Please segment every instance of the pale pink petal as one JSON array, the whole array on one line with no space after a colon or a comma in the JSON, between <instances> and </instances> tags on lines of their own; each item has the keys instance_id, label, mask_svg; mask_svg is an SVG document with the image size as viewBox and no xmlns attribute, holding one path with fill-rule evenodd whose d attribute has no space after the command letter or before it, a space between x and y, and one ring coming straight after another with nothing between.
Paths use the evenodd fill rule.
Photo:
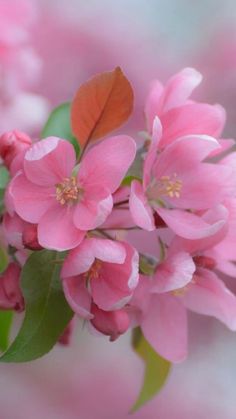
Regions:
<instances>
[{"instance_id":1,"label":"pale pink petal","mask_svg":"<svg viewBox=\"0 0 236 419\"><path fill-rule=\"evenodd\" d=\"M44 216L40 219L38 227L38 240L40 245L48 249L54 249L60 251L71 249L80 244L86 233L76 228L73 222L73 207L65 206L60 206L60 204L56 204L44 214Z\"/></svg>"},{"instance_id":2,"label":"pale pink petal","mask_svg":"<svg viewBox=\"0 0 236 419\"><path fill-rule=\"evenodd\" d=\"M212 152L210 156L213 157L213 156L217 156L222 153L231 149L235 144L235 140L233 139L219 139L218 141L221 147L221 148Z\"/></svg>"},{"instance_id":3,"label":"pale pink petal","mask_svg":"<svg viewBox=\"0 0 236 419\"><path fill-rule=\"evenodd\" d=\"M236 330L236 297L213 272L205 269L198 269L193 283L188 286L186 291L182 297L180 297L184 305L191 310L201 314L212 316L226 324L226 326L232 330Z\"/></svg>"},{"instance_id":4,"label":"pale pink petal","mask_svg":"<svg viewBox=\"0 0 236 419\"><path fill-rule=\"evenodd\" d=\"M78 180L85 190L88 186L97 185L97 188L103 187L107 189L112 193L119 187L135 157L136 149L135 141L131 137L125 136L115 136L107 139L95 146L90 150L88 152L82 160L78 175Z\"/></svg>"},{"instance_id":5,"label":"pale pink petal","mask_svg":"<svg viewBox=\"0 0 236 419\"><path fill-rule=\"evenodd\" d=\"M151 292L156 292L161 293L181 288L183 287L191 281L196 268L192 258L188 253L181 251L174 253L169 255L165 261L158 266L154 276L153 277Z\"/></svg>"},{"instance_id":6,"label":"pale pink petal","mask_svg":"<svg viewBox=\"0 0 236 419\"><path fill-rule=\"evenodd\" d=\"M13 202L15 210L20 217L24 220L33 223L38 223L40 219L50 207L54 204L55 200L55 189L51 187L45 188L34 184L27 180L27 179L21 172L15 176L11 182L10 187L10 192Z\"/></svg>"},{"instance_id":7,"label":"pale pink petal","mask_svg":"<svg viewBox=\"0 0 236 419\"><path fill-rule=\"evenodd\" d=\"M65 296L70 306L74 312L83 318L90 319L94 316L90 313L91 303L91 297L88 291L83 277L77 277L73 277L67 278L63 280L63 288Z\"/></svg>"},{"instance_id":8,"label":"pale pink petal","mask_svg":"<svg viewBox=\"0 0 236 419\"><path fill-rule=\"evenodd\" d=\"M174 363L183 361L187 355L187 317L186 310L182 303L175 297L169 294L152 295L149 306L141 321L141 328L144 336L157 353Z\"/></svg>"},{"instance_id":9,"label":"pale pink petal","mask_svg":"<svg viewBox=\"0 0 236 419\"><path fill-rule=\"evenodd\" d=\"M77 247L71 250L65 259L62 269L61 274L62 278L65 278L73 276L79 275L88 271L92 265L95 260L95 256L92 248L90 239L84 239L82 243Z\"/></svg>"},{"instance_id":10,"label":"pale pink petal","mask_svg":"<svg viewBox=\"0 0 236 419\"><path fill-rule=\"evenodd\" d=\"M159 115L161 110L160 103L160 99L163 91L163 87L161 83L157 80L156 80L152 82L150 90L146 101L145 108L145 113L147 124L148 132L152 133L153 124L155 116Z\"/></svg>"},{"instance_id":11,"label":"pale pink petal","mask_svg":"<svg viewBox=\"0 0 236 419\"><path fill-rule=\"evenodd\" d=\"M194 89L200 84L202 80L202 76L199 72L192 68L184 68L184 69L169 79L166 85L164 90L160 101L162 105L162 112L165 112L173 108L183 105L189 97Z\"/></svg>"},{"instance_id":12,"label":"pale pink petal","mask_svg":"<svg viewBox=\"0 0 236 419\"><path fill-rule=\"evenodd\" d=\"M5 213L3 219L3 229L5 237L8 243L12 246L13 246L18 249L22 249L23 247L22 239L22 235L25 223L16 213L12 216L11 216L7 213Z\"/></svg>"},{"instance_id":13,"label":"pale pink petal","mask_svg":"<svg viewBox=\"0 0 236 419\"><path fill-rule=\"evenodd\" d=\"M171 143L176 139L183 136L195 134L196 135L208 135L213 137L217 137L221 134L225 121L225 112L223 108L218 105L210 105L198 103L188 104L170 110L161 117L161 121L163 129L163 136L161 142L161 146L163 147Z\"/></svg>"},{"instance_id":14,"label":"pale pink petal","mask_svg":"<svg viewBox=\"0 0 236 419\"><path fill-rule=\"evenodd\" d=\"M205 135L191 135L179 138L175 142L171 144L162 152L155 165L155 175L158 179L164 175L172 175L176 174L177 178L182 173L187 173L192 170L214 150L220 147L218 141L212 137Z\"/></svg>"},{"instance_id":15,"label":"pale pink petal","mask_svg":"<svg viewBox=\"0 0 236 419\"><path fill-rule=\"evenodd\" d=\"M151 231L155 229L154 219L151 207L150 207L146 197L145 196L142 185L138 181L134 180L131 185L129 204L131 214L134 221L138 226L146 230Z\"/></svg>"},{"instance_id":16,"label":"pale pink petal","mask_svg":"<svg viewBox=\"0 0 236 419\"><path fill-rule=\"evenodd\" d=\"M123 243L114 241L112 240L96 238L92 238L88 241L92 249L95 258L105 262L120 264L124 264L126 257L126 249Z\"/></svg>"},{"instance_id":17,"label":"pale pink petal","mask_svg":"<svg viewBox=\"0 0 236 419\"><path fill-rule=\"evenodd\" d=\"M49 137L37 142L26 152L24 162L24 170L26 175L29 180L38 185L47 186L51 186L63 181L63 179L70 177L76 162L76 158L74 148L68 141L55 137Z\"/></svg>"},{"instance_id":18,"label":"pale pink petal","mask_svg":"<svg viewBox=\"0 0 236 419\"><path fill-rule=\"evenodd\" d=\"M124 242L123 245L126 251L126 258L124 264L110 263L104 262L100 271L99 272L99 278L91 280L91 292L95 303L103 310L113 310L122 308L131 298L133 289L137 286L139 276L138 271L139 259L137 251L131 246Z\"/></svg>"},{"instance_id":19,"label":"pale pink petal","mask_svg":"<svg viewBox=\"0 0 236 419\"><path fill-rule=\"evenodd\" d=\"M77 228L84 230L89 230L94 229L103 224L110 213L111 213L113 204L112 197L110 194L107 198L99 202L93 201L83 201L77 204L75 209L74 216L74 222Z\"/></svg>"},{"instance_id":20,"label":"pale pink petal","mask_svg":"<svg viewBox=\"0 0 236 419\"><path fill-rule=\"evenodd\" d=\"M162 135L162 128L160 120L156 117L155 117L153 125L152 139L150 144L149 149L144 162L143 175L143 181L144 189L146 189L150 180L151 175L152 167L157 156L157 151L158 145Z\"/></svg>"},{"instance_id":21,"label":"pale pink petal","mask_svg":"<svg viewBox=\"0 0 236 419\"><path fill-rule=\"evenodd\" d=\"M225 224L225 220L221 220L217 221L212 224L207 222L201 217L186 211L179 210L175 209L171 210L162 208L156 208L156 210L168 226L178 235L184 238L192 240L200 239L208 237L213 235L217 233Z\"/></svg>"}]
</instances>

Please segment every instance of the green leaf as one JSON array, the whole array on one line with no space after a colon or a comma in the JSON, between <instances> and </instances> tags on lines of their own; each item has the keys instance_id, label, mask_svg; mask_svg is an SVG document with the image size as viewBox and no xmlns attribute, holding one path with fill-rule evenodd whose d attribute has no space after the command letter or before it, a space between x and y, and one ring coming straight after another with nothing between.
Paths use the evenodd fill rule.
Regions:
<instances>
[{"instance_id":1,"label":"green leaf","mask_svg":"<svg viewBox=\"0 0 236 419\"><path fill-rule=\"evenodd\" d=\"M63 103L52 111L41 133L41 137L44 138L51 136L57 136L64 139L68 140L74 147L77 158L80 153L80 148L78 143L76 139L73 135L71 129L70 121L71 103Z\"/></svg>"},{"instance_id":2,"label":"green leaf","mask_svg":"<svg viewBox=\"0 0 236 419\"><path fill-rule=\"evenodd\" d=\"M43 250L42 251L33 253L29 258L23 268L21 279L21 286L25 300L26 307L25 318L17 336L6 352L0 359L1 362L24 362L33 360L38 358L49 352L62 334L65 328L73 316L73 313L66 301L62 290L60 276L60 266L64 254L53 251Z\"/></svg>"},{"instance_id":3,"label":"green leaf","mask_svg":"<svg viewBox=\"0 0 236 419\"><path fill-rule=\"evenodd\" d=\"M9 180L9 173L7 169L5 168L7 167L1 166L0 169L0 189L4 189L6 186Z\"/></svg>"},{"instance_id":4,"label":"green leaf","mask_svg":"<svg viewBox=\"0 0 236 419\"><path fill-rule=\"evenodd\" d=\"M4 272L7 267L8 263L8 255L5 249L6 248L0 247L0 273Z\"/></svg>"},{"instance_id":5,"label":"green leaf","mask_svg":"<svg viewBox=\"0 0 236 419\"><path fill-rule=\"evenodd\" d=\"M133 180L139 180L137 181L142 182L141 178L137 177L138 176L129 175L125 177L122 182L121 186L130 186Z\"/></svg>"},{"instance_id":6,"label":"green leaf","mask_svg":"<svg viewBox=\"0 0 236 419\"><path fill-rule=\"evenodd\" d=\"M131 410L131 412L135 412L142 406L154 397L161 389L164 385L168 376L171 366L170 362L166 360L159 355L154 350L145 339L140 329L136 328L133 335L133 346L137 354L142 358L145 363L145 370L144 381L140 392L137 400Z\"/></svg>"},{"instance_id":7,"label":"green leaf","mask_svg":"<svg viewBox=\"0 0 236 419\"><path fill-rule=\"evenodd\" d=\"M5 310L7 311L0 311L0 349L3 353L6 350L9 344L9 335L12 322L13 318L13 311L9 310Z\"/></svg>"}]
</instances>

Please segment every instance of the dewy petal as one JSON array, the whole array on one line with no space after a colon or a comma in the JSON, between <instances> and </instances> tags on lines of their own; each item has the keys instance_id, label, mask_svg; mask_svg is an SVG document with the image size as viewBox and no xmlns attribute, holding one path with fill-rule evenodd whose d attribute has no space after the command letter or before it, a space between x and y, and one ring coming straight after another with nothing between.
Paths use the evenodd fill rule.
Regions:
<instances>
[{"instance_id":1,"label":"dewy petal","mask_svg":"<svg viewBox=\"0 0 236 419\"><path fill-rule=\"evenodd\" d=\"M97 185L98 190L101 187L106 188L113 194L120 185L135 157L136 149L135 141L130 137L121 135L114 137L108 138L92 148L85 156L82 160L78 175L78 180L84 189L92 185Z\"/></svg>"},{"instance_id":2,"label":"dewy petal","mask_svg":"<svg viewBox=\"0 0 236 419\"><path fill-rule=\"evenodd\" d=\"M200 84L202 80L202 76L199 72L192 68L185 68L177 74L170 78L166 85L161 98L160 101L162 105L162 111L165 112L173 108L183 105L189 97L194 89Z\"/></svg>"},{"instance_id":3,"label":"dewy petal","mask_svg":"<svg viewBox=\"0 0 236 419\"><path fill-rule=\"evenodd\" d=\"M158 145L162 135L162 128L161 123L158 117L155 117L153 125L152 137L151 144L150 144L148 152L145 158L144 164L143 175L144 173L143 180L144 189L146 189L150 180L152 168L154 163L157 156L157 153Z\"/></svg>"},{"instance_id":4,"label":"dewy petal","mask_svg":"<svg viewBox=\"0 0 236 419\"><path fill-rule=\"evenodd\" d=\"M161 293L170 291L181 288L188 284L191 281L196 268L191 256L187 252L180 251L173 254L168 255L166 260L158 266L153 279L151 288L152 292L156 292Z\"/></svg>"},{"instance_id":5,"label":"dewy petal","mask_svg":"<svg viewBox=\"0 0 236 419\"><path fill-rule=\"evenodd\" d=\"M158 213L168 226L170 228L179 236L188 239L193 240L205 238L213 235L217 233L225 224L225 220L220 219L212 224L209 223L199 216L186 211L179 210L175 209L171 210L162 208L155 208Z\"/></svg>"},{"instance_id":6,"label":"dewy petal","mask_svg":"<svg viewBox=\"0 0 236 419\"><path fill-rule=\"evenodd\" d=\"M225 112L223 108L218 105L211 105L199 103L195 103L191 104L187 104L170 110L161 117L161 121L163 129L163 136L161 142L162 147L166 146L178 138L183 136L195 134L196 135L208 135L213 137L217 137L221 134L225 121Z\"/></svg>"},{"instance_id":7,"label":"dewy petal","mask_svg":"<svg viewBox=\"0 0 236 419\"><path fill-rule=\"evenodd\" d=\"M38 185L47 186L54 185L63 181L63 179L70 177L74 168L76 162L76 158L74 148L68 141L55 137L50 137L37 142L26 152L24 162L24 170L27 177L30 181Z\"/></svg>"},{"instance_id":8,"label":"dewy petal","mask_svg":"<svg viewBox=\"0 0 236 419\"><path fill-rule=\"evenodd\" d=\"M86 284L83 277L76 276L78 277L73 277L67 278L62 281L64 293L67 300L70 306L74 312L83 318L90 319L94 316L90 313L91 303L91 297L86 287Z\"/></svg>"},{"instance_id":9,"label":"dewy petal","mask_svg":"<svg viewBox=\"0 0 236 419\"><path fill-rule=\"evenodd\" d=\"M143 190L143 186L138 181L134 180L131 185L129 204L131 214L134 221L138 226L148 231L156 230L155 229L154 219L153 215L152 210L148 202Z\"/></svg>"},{"instance_id":10,"label":"dewy petal","mask_svg":"<svg viewBox=\"0 0 236 419\"><path fill-rule=\"evenodd\" d=\"M152 347L162 356L170 361L175 363L183 361L187 355L187 315L186 310L182 303L175 297L169 294L162 294L158 295L154 295L151 297L149 306L141 321L141 328L145 337Z\"/></svg>"},{"instance_id":11,"label":"dewy petal","mask_svg":"<svg viewBox=\"0 0 236 419\"><path fill-rule=\"evenodd\" d=\"M130 299L132 295L132 292L137 285L139 276L138 271L139 260L137 251L127 243L123 242L122 245L124 246L126 253L126 258L123 264L119 263L108 263L104 262L99 273L99 278L91 280L91 291L94 301L98 306L100 308L104 310L113 310L122 308Z\"/></svg>"},{"instance_id":12,"label":"dewy petal","mask_svg":"<svg viewBox=\"0 0 236 419\"><path fill-rule=\"evenodd\" d=\"M83 201L77 204L74 213L74 223L76 227L82 230L89 230L94 229L103 224L108 216L112 212L113 202L112 197L110 194L107 198L99 202L93 201Z\"/></svg>"},{"instance_id":13,"label":"dewy petal","mask_svg":"<svg viewBox=\"0 0 236 419\"><path fill-rule=\"evenodd\" d=\"M15 210L20 217L24 220L33 223L38 223L40 219L45 213L53 204L55 200L55 188L49 188L41 187L32 183L28 181L24 174L20 173L15 176L11 182L10 186L10 190L11 196L13 200Z\"/></svg>"},{"instance_id":14,"label":"dewy petal","mask_svg":"<svg viewBox=\"0 0 236 419\"><path fill-rule=\"evenodd\" d=\"M226 326L232 330L236 330L236 297L213 272L205 269L198 269L195 281L187 287L185 294L180 298L186 307L198 313L215 317L226 325Z\"/></svg>"},{"instance_id":15,"label":"dewy petal","mask_svg":"<svg viewBox=\"0 0 236 419\"><path fill-rule=\"evenodd\" d=\"M79 245L85 236L85 232L77 229L73 222L73 207L65 206L60 206L60 204L55 204L52 208L48 210L40 220L38 227L38 240L40 245L48 249L52 249L60 251L71 249Z\"/></svg>"}]
</instances>

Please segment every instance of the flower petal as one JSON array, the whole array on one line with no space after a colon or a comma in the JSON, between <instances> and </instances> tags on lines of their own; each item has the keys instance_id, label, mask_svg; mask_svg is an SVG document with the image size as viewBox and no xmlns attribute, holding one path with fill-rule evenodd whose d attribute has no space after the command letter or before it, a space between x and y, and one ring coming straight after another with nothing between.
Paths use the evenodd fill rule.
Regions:
<instances>
[{"instance_id":1,"label":"flower petal","mask_svg":"<svg viewBox=\"0 0 236 419\"><path fill-rule=\"evenodd\" d=\"M74 222L77 228L84 230L89 230L94 229L103 224L108 216L112 212L113 202L112 197L110 194L107 198L99 202L93 201L83 201L77 204L74 213Z\"/></svg>"},{"instance_id":2,"label":"flower petal","mask_svg":"<svg viewBox=\"0 0 236 419\"><path fill-rule=\"evenodd\" d=\"M26 152L24 162L24 170L28 179L37 185L48 186L54 185L62 181L66 178L70 177L76 162L76 158L74 148L68 141L55 137L50 137L37 142Z\"/></svg>"},{"instance_id":3,"label":"flower petal","mask_svg":"<svg viewBox=\"0 0 236 419\"><path fill-rule=\"evenodd\" d=\"M153 295L151 298L149 307L141 320L141 328L144 336L153 348L162 356L172 362L181 362L187 357L187 317L186 310L182 303L174 296L167 294L161 295Z\"/></svg>"},{"instance_id":4,"label":"flower petal","mask_svg":"<svg viewBox=\"0 0 236 419\"><path fill-rule=\"evenodd\" d=\"M130 137L121 135L114 137L108 138L92 148L85 156L82 160L78 175L79 182L85 190L87 187L97 185L98 190L100 187L107 188L112 194L119 187L128 169L134 160L136 151L136 146L135 141Z\"/></svg>"},{"instance_id":5,"label":"flower petal","mask_svg":"<svg viewBox=\"0 0 236 419\"><path fill-rule=\"evenodd\" d=\"M40 219L45 213L53 204L55 200L55 189L51 187L46 188L38 186L28 181L24 174L20 173L15 176L11 182L9 187L10 195L13 200L15 210L20 217L24 220L33 223L38 223Z\"/></svg>"},{"instance_id":6,"label":"flower petal","mask_svg":"<svg viewBox=\"0 0 236 419\"><path fill-rule=\"evenodd\" d=\"M129 202L130 211L133 219L138 226L148 231L156 230L155 229L154 219L153 215L152 210L150 206L144 193L142 185L138 181L134 180L131 185L130 197Z\"/></svg>"},{"instance_id":7,"label":"flower petal","mask_svg":"<svg viewBox=\"0 0 236 419\"><path fill-rule=\"evenodd\" d=\"M70 306L74 312L83 318L90 319L94 316L90 313L91 303L91 298L88 291L83 277L71 277L63 280L63 288L65 296Z\"/></svg>"},{"instance_id":8,"label":"flower petal","mask_svg":"<svg viewBox=\"0 0 236 419\"><path fill-rule=\"evenodd\" d=\"M73 214L74 208L67 206L60 206L60 204L55 204L52 208L48 210L40 220L38 227L38 240L40 245L48 249L54 249L60 251L71 249L79 245L85 236L85 232L80 230L76 228L73 222Z\"/></svg>"}]
</instances>

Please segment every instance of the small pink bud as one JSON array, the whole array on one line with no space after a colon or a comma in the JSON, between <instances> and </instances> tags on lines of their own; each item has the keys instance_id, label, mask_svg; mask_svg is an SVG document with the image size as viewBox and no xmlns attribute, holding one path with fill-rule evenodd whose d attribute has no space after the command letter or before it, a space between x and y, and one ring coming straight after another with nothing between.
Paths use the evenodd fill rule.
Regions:
<instances>
[{"instance_id":1,"label":"small pink bud","mask_svg":"<svg viewBox=\"0 0 236 419\"><path fill-rule=\"evenodd\" d=\"M26 134L19 131L13 130L15 131L10 131L3 134L0 138L0 157L4 160L4 164L5 164L7 168L10 168L11 164L16 156L21 153L25 151L29 148L32 143L31 139Z\"/></svg>"},{"instance_id":2,"label":"small pink bud","mask_svg":"<svg viewBox=\"0 0 236 419\"><path fill-rule=\"evenodd\" d=\"M37 226L36 224L32 224L28 223L26 224L25 224L22 235L22 239L24 247L31 250L41 250L42 248L38 241L37 230Z\"/></svg>"},{"instance_id":3,"label":"small pink bud","mask_svg":"<svg viewBox=\"0 0 236 419\"><path fill-rule=\"evenodd\" d=\"M91 321L92 325L100 332L106 335L110 336L110 340L113 341L117 339L120 335L126 332L129 327L130 322L127 312L123 309L112 311L104 311L100 309L94 304L92 306L91 313L95 316Z\"/></svg>"},{"instance_id":4,"label":"small pink bud","mask_svg":"<svg viewBox=\"0 0 236 419\"><path fill-rule=\"evenodd\" d=\"M0 309L13 309L20 312L20 311L24 310L24 301L22 293L19 285L20 275L21 270L20 266L12 262L5 271L0 277Z\"/></svg>"}]
</instances>

